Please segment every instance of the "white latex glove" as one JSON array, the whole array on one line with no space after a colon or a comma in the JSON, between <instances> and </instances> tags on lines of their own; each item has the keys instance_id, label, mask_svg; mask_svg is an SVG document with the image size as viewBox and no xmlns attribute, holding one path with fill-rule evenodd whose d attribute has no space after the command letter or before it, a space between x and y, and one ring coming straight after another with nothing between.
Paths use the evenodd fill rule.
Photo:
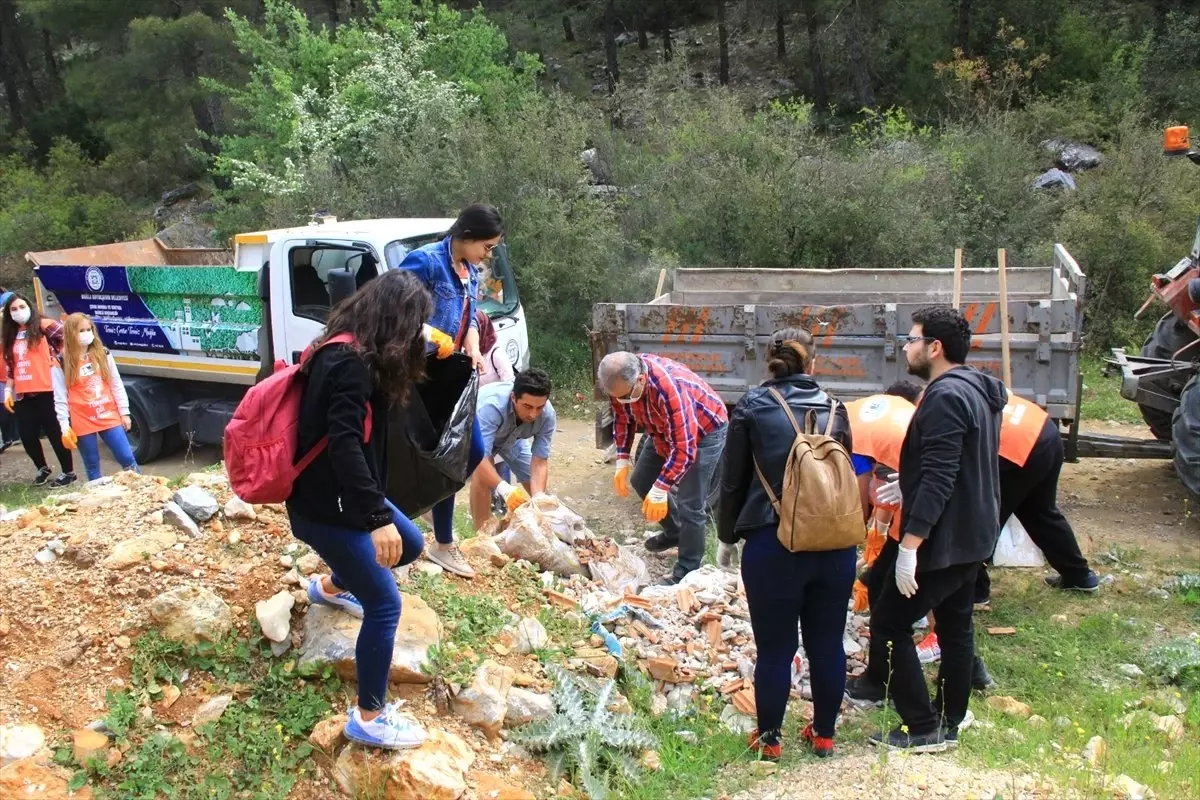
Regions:
<instances>
[{"instance_id":1,"label":"white latex glove","mask_svg":"<svg viewBox=\"0 0 1200 800\"><path fill-rule=\"evenodd\" d=\"M515 488L508 482L501 480L496 488L496 491L506 502Z\"/></svg>"},{"instance_id":2,"label":"white latex glove","mask_svg":"<svg viewBox=\"0 0 1200 800\"><path fill-rule=\"evenodd\" d=\"M907 597L911 597L916 593L918 586L915 575L917 563L917 549L910 549L900 545L895 568L895 578L897 587L901 594Z\"/></svg>"},{"instance_id":3,"label":"white latex glove","mask_svg":"<svg viewBox=\"0 0 1200 800\"><path fill-rule=\"evenodd\" d=\"M899 482L899 477L898 473L891 473L888 477L889 482L879 487L877 491L877 499L881 505L892 506L900 506L902 503L902 495Z\"/></svg>"},{"instance_id":4,"label":"white latex glove","mask_svg":"<svg viewBox=\"0 0 1200 800\"><path fill-rule=\"evenodd\" d=\"M724 570L731 571L735 570L735 561L738 555L739 549L737 544L729 544L722 541L718 543L716 558L719 567Z\"/></svg>"}]
</instances>

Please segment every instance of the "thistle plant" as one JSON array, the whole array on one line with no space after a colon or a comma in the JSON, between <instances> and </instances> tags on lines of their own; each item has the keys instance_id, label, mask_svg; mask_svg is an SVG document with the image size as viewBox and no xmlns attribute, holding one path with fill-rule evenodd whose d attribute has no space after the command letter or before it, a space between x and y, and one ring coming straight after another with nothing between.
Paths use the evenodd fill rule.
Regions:
<instances>
[{"instance_id":1,"label":"thistle plant","mask_svg":"<svg viewBox=\"0 0 1200 800\"><path fill-rule=\"evenodd\" d=\"M557 711L544 721L514 732L511 739L533 752L545 755L552 782L567 774L592 800L605 800L609 795L612 778L618 775L634 780L642 769L637 755L657 744L653 736L634 727L634 716L612 713L608 708L617 683L610 679L594 694L586 684L562 667L552 666L550 672L555 684L551 694Z\"/></svg>"}]
</instances>

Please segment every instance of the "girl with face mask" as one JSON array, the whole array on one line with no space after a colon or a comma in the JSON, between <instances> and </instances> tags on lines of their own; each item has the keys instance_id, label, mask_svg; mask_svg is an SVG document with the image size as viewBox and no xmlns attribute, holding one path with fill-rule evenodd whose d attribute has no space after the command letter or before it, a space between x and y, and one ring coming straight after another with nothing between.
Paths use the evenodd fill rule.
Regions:
<instances>
[{"instance_id":1,"label":"girl with face mask","mask_svg":"<svg viewBox=\"0 0 1200 800\"><path fill-rule=\"evenodd\" d=\"M53 474L46 462L40 439L43 433L48 437L60 463L63 472L52 483L56 486L66 486L76 480L71 452L62 444L62 432L55 414L54 401L54 371L62 372L57 360L63 345L63 326L56 321L44 319L26 297L20 294L13 294L4 305L0 318L2 325L0 344L8 373L5 389L4 406L15 414L23 447L38 470L33 482L35 486L45 485Z\"/></svg>"},{"instance_id":2,"label":"girl with face mask","mask_svg":"<svg viewBox=\"0 0 1200 800\"><path fill-rule=\"evenodd\" d=\"M54 373L54 406L64 446L72 450L78 448L83 459L88 481L102 478L99 443L103 441L122 468L137 471L137 466L126 432L131 426L129 401L114 359L101 342L90 317L77 312L67 318L64 329L63 369Z\"/></svg>"}]
</instances>

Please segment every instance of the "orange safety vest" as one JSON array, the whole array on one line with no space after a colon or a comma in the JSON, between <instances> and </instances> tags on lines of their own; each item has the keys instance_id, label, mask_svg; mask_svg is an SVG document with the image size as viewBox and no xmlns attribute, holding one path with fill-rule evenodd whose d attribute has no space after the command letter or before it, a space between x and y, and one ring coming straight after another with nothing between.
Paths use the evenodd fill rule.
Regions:
<instances>
[{"instance_id":1,"label":"orange safety vest","mask_svg":"<svg viewBox=\"0 0 1200 800\"><path fill-rule=\"evenodd\" d=\"M1001 457L1019 466L1024 466L1044 428L1048 413L1039 406L1013 393L1009 389L1008 394L1009 401L1003 410L999 435L999 453Z\"/></svg>"},{"instance_id":2,"label":"orange safety vest","mask_svg":"<svg viewBox=\"0 0 1200 800\"><path fill-rule=\"evenodd\" d=\"M71 428L79 435L85 435L111 429L123 424L114 396L108 382L104 380L100 370L91 363L90 356L85 355L84 360L80 363L78 380L68 388L68 400Z\"/></svg>"},{"instance_id":3,"label":"orange safety vest","mask_svg":"<svg viewBox=\"0 0 1200 800\"><path fill-rule=\"evenodd\" d=\"M29 349L27 337L28 333L27 329L22 329L17 333L13 346L13 371L14 393L20 395L53 391L51 372L54 362L47 337L43 335L33 350Z\"/></svg>"},{"instance_id":4,"label":"orange safety vest","mask_svg":"<svg viewBox=\"0 0 1200 800\"><path fill-rule=\"evenodd\" d=\"M885 394L878 394L850 402L846 405L850 423L854 454L867 457L893 470L898 470L900 453L908 426L915 412L915 406L904 398Z\"/></svg>"}]
</instances>

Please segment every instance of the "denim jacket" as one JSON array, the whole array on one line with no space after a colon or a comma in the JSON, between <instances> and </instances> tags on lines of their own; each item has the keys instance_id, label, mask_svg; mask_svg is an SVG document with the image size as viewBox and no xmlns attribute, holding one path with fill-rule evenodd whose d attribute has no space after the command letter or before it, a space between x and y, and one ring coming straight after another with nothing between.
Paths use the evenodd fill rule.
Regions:
<instances>
[{"instance_id":1,"label":"denim jacket","mask_svg":"<svg viewBox=\"0 0 1200 800\"><path fill-rule=\"evenodd\" d=\"M432 296L435 309L428 324L457 340L462 313L464 290L469 293L468 323L470 328L477 328L478 324L475 318L476 304L479 288L478 272L475 266L468 264L468 284L465 288L451 263L450 253L451 237L447 236L441 241L412 250L406 256L398 268L412 271L424 284Z\"/></svg>"}]
</instances>

